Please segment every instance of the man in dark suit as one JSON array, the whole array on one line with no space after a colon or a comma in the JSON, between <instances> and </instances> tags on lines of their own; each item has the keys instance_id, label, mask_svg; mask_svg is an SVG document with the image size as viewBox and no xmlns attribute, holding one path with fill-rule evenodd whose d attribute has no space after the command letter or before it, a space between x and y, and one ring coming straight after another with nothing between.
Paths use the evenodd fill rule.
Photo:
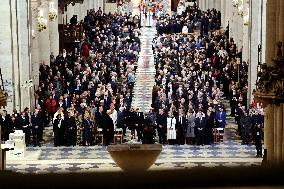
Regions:
<instances>
[{"instance_id":1,"label":"man in dark suit","mask_svg":"<svg viewBox=\"0 0 284 189\"><path fill-rule=\"evenodd\" d=\"M198 141L198 145L204 145L204 131L206 123L206 119L205 115L202 111L202 109L199 109L197 114L196 115L196 122L195 120L197 131Z\"/></svg>"},{"instance_id":2,"label":"man in dark suit","mask_svg":"<svg viewBox=\"0 0 284 189\"><path fill-rule=\"evenodd\" d=\"M244 144L248 145L249 135L249 133L251 125L251 119L247 112L244 112L244 114L241 118L242 132L242 144Z\"/></svg>"},{"instance_id":3,"label":"man in dark suit","mask_svg":"<svg viewBox=\"0 0 284 189\"><path fill-rule=\"evenodd\" d=\"M185 143L185 133L187 122L186 123L186 118L183 111L182 110L177 118L177 122L176 126L177 132L177 144L182 145Z\"/></svg>"},{"instance_id":4,"label":"man in dark suit","mask_svg":"<svg viewBox=\"0 0 284 189\"><path fill-rule=\"evenodd\" d=\"M110 116L111 112L112 111L108 111L106 112L108 113L104 114L103 119L103 124L102 122L103 130L104 140L104 145L108 145L112 142L114 135L114 125L112 120Z\"/></svg>"},{"instance_id":5,"label":"man in dark suit","mask_svg":"<svg viewBox=\"0 0 284 189\"><path fill-rule=\"evenodd\" d=\"M144 116L143 112L140 112L138 107L136 110L137 119L136 128L138 138L138 142L142 141L142 136L143 126L144 120Z\"/></svg>"},{"instance_id":6,"label":"man in dark suit","mask_svg":"<svg viewBox=\"0 0 284 189\"><path fill-rule=\"evenodd\" d=\"M226 124L226 113L221 105L220 107L219 105L219 109L217 112L216 111L215 118L217 122L217 127L221 128L225 128Z\"/></svg>"},{"instance_id":7,"label":"man in dark suit","mask_svg":"<svg viewBox=\"0 0 284 189\"><path fill-rule=\"evenodd\" d=\"M42 121L40 116L38 115L38 111L37 108L34 112L34 115L32 115L31 120L32 131L33 139L33 143L34 147L37 146L41 146L39 142L40 140L40 133L42 125Z\"/></svg>"},{"instance_id":8,"label":"man in dark suit","mask_svg":"<svg viewBox=\"0 0 284 189\"><path fill-rule=\"evenodd\" d=\"M63 105L62 105L65 112L69 106L70 108L71 102L71 101L69 97L68 98L68 94L64 94L63 101Z\"/></svg>"},{"instance_id":9,"label":"man in dark suit","mask_svg":"<svg viewBox=\"0 0 284 189\"><path fill-rule=\"evenodd\" d=\"M261 124L257 124L254 131L255 131L254 135L255 135L254 137L257 154L256 157L262 157L262 135Z\"/></svg>"},{"instance_id":10,"label":"man in dark suit","mask_svg":"<svg viewBox=\"0 0 284 189\"><path fill-rule=\"evenodd\" d=\"M26 116L26 112L24 110L21 114L21 115L18 119L20 128L25 134L25 141L27 147L30 141L30 125L29 118L30 117Z\"/></svg>"},{"instance_id":11,"label":"man in dark suit","mask_svg":"<svg viewBox=\"0 0 284 189\"><path fill-rule=\"evenodd\" d=\"M157 124L157 128L159 139L159 143L161 144L165 144L166 142L166 137L167 121L167 115L165 114L163 109L161 108L160 107L159 112L157 115L157 119L156 120Z\"/></svg>"},{"instance_id":12,"label":"man in dark suit","mask_svg":"<svg viewBox=\"0 0 284 189\"><path fill-rule=\"evenodd\" d=\"M75 146L76 144L76 131L77 133L76 126L76 122L74 116L71 112L68 112L68 114L64 119L64 123L66 130L66 145L68 146L72 146L70 145Z\"/></svg>"}]
</instances>

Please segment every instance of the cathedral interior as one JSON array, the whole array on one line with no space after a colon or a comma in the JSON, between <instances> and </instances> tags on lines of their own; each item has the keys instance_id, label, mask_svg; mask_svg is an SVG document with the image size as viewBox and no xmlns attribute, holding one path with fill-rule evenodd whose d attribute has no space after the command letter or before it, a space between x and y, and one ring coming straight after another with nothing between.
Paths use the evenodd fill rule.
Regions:
<instances>
[{"instance_id":1,"label":"cathedral interior","mask_svg":"<svg viewBox=\"0 0 284 189\"><path fill-rule=\"evenodd\" d=\"M236 187L283 188L284 184L277 176L283 174L284 150L284 58L283 50L284 34L284 0L60 0L0 0L0 113L1 149L0 186L36 186L47 180L54 180L44 186L48 187L69 185L78 186L92 183L97 187L177 188Z\"/></svg>"}]
</instances>

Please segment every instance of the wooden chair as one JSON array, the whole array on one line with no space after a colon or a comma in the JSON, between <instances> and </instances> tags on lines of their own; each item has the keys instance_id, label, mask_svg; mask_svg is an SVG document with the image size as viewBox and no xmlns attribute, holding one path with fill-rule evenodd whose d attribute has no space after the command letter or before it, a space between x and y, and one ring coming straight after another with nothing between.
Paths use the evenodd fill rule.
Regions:
<instances>
[{"instance_id":1,"label":"wooden chair","mask_svg":"<svg viewBox=\"0 0 284 189\"><path fill-rule=\"evenodd\" d=\"M104 139L103 141L104 138L103 133L103 129L101 128L97 128L97 132L95 138L96 142L100 137L101 141L101 144L103 144Z\"/></svg>"},{"instance_id":2,"label":"wooden chair","mask_svg":"<svg viewBox=\"0 0 284 189\"><path fill-rule=\"evenodd\" d=\"M214 138L214 142L215 144L220 141L220 142L224 143L224 134L225 136L224 128L214 128L213 131Z\"/></svg>"},{"instance_id":3,"label":"wooden chair","mask_svg":"<svg viewBox=\"0 0 284 189\"><path fill-rule=\"evenodd\" d=\"M121 144L123 141L123 129L121 128L116 128L114 132L114 139L113 140L115 144L117 141L120 141Z\"/></svg>"}]
</instances>

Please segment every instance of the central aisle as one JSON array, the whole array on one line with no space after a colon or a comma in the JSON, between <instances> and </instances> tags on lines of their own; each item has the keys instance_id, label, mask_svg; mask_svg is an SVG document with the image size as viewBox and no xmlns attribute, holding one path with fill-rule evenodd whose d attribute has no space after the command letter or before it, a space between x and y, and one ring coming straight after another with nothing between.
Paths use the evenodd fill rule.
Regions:
<instances>
[{"instance_id":1,"label":"central aisle","mask_svg":"<svg viewBox=\"0 0 284 189\"><path fill-rule=\"evenodd\" d=\"M134 96L132 104L132 107L137 108L138 108L143 112L148 111L151 106L152 98L152 89L155 83L155 74L154 55L152 49L153 38L154 38L157 32L155 27L151 27L142 27L141 30L140 41L141 39L141 51L139 55L138 64L138 68L136 74L136 80L134 88Z\"/></svg>"}]
</instances>

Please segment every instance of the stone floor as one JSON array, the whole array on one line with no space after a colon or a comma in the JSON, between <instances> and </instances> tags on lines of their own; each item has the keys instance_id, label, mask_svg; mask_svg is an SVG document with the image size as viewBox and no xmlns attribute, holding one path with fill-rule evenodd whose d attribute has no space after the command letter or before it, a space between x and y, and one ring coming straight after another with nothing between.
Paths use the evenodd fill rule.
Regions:
<instances>
[{"instance_id":1,"label":"stone floor","mask_svg":"<svg viewBox=\"0 0 284 189\"><path fill-rule=\"evenodd\" d=\"M53 147L52 126L45 129L45 143L40 147L28 147L25 158L14 159L8 156L7 161L7 169L17 172L24 173L45 173L54 172L58 173L69 172L108 171L122 171L110 157L105 146L95 146L85 147L81 146L69 147ZM262 160L261 158L255 158L255 146L251 145L241 145L241 142L236 134L236 125L233 117L228 117L228 124L225 131L225 142L218 144L201 146L189 145L173 146L165 145L157 161L149 170L172 169L186 169L198 166L212 167L221 166L259 166ZM152 40L156 33L155 28L143 28L141 30L141 41L142 47L138 63L138 68L136 76L137 80L134 93L133 107L138 107L143 111L148 111L151 104L151 92L154 81L155 68L154 67L154 59L152 49ZM223 99L224 103L228 105L227 101Z\"/></svg>"}]
</instances>

